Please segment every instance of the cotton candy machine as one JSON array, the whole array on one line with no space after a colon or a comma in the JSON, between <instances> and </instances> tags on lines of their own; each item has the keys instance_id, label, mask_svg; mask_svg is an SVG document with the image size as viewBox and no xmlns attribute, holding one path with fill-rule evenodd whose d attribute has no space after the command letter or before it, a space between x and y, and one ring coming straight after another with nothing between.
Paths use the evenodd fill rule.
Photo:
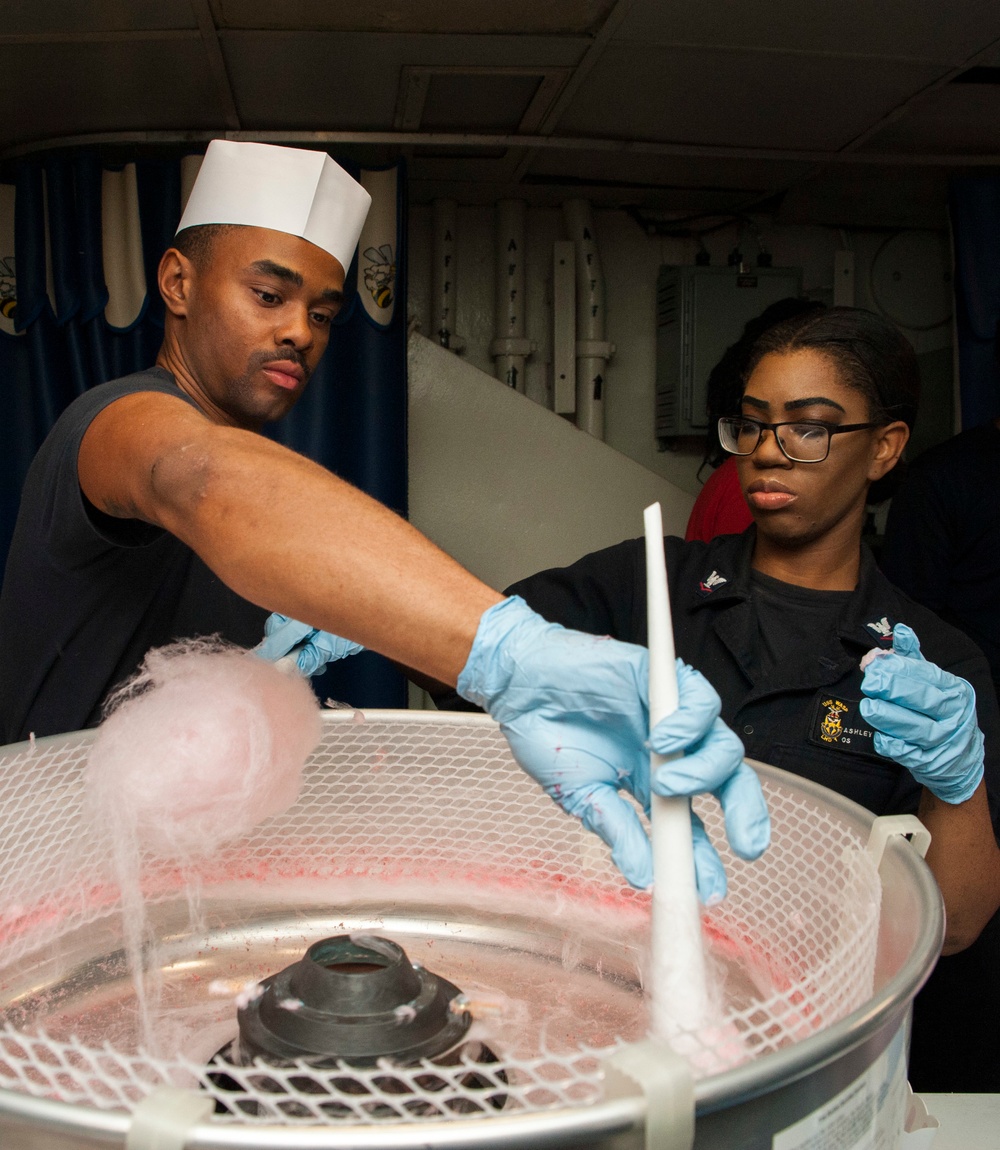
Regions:
<instances>
[{"instance_id":1,"label":"cotton candy machine","mask_svg":"<svg viewBox=\"0 0 1000 1150\"><path fill-rule=\"evenodd\" d=\"M695 1147L799 1150L813 1128L846 1132L836 1146L853 1147L867 1130L891 1147L902 1124L908 1006L935 961L944 929L939 895L927 868L909 842L890 836L877 869L868 845L873 818L851 802L774 768L760 768L773 819L773 846L759 863L744 863L728 854L715 804L695 803L727 862L731 895L704 915L704 932L724 1014L721 1026L677 1038L684 1060L645 1045L649 897L625 886L600 843L560 811L515 765L496 726L483 716L339 711L326 714L323 740L308 762L301 796L289 810L187 868L144 857L146 1030L125 958L123 903L104 830L86 818L81 774L93 736L79 733L0 749L0 1144L30 1150L128 1146L129 1150L605 1146L691 1146L691 1133L664 1110L696 1112ZM331 1035L367 1011L365 1049L299 1044L315 1012Z\"/></svg>"}]
</instances>

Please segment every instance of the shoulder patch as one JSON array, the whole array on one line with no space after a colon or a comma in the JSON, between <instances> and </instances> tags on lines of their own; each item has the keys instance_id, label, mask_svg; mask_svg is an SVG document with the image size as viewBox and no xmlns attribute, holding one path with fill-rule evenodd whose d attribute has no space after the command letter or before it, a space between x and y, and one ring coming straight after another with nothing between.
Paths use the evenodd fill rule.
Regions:
<instances>
[{"instance_id":1,"label":"shoulder patch","mask_svg":"<svg viewBox=\"0 0 1000 1150\"><path fill-rule=\"evenodd\" d=\"M882 616L880 619L866 623L865 626L880 645L884 647L891 647L892 643L894 623L886 616Z\"/></svg>"},{"instance_id":2,"label":"shoulder patch","mask_svg":"<svg viewBox=\"0 0 1000 1150\"><path fill-rule=\"evenodd\" d=\"M714 568L711 573L704 579L699 582L698 590L701 595L705 596L709 595L722 586L728 583L728 579L720 574Z\"/></svg>"}]
</instances>

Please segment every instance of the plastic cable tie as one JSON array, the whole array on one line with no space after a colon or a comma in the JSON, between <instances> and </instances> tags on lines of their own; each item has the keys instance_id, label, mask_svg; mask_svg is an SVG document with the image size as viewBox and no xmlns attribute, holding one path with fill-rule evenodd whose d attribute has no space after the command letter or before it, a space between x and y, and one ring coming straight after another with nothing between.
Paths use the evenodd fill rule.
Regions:
<instances>
[{"instance_id":1,"label":"plastic cable tie","mask_svg":"<svg viewBox=\"0 0 1000 1150\"><path fill-rule=\"evenodd\" d=\"M194 1127L208 1118L214 1111L214 1100L203 1093L177 1087L163 1086L155 1089L135 1107L125 1143L126 1150L183 1150Z\"/></svg>"},{"instance_id":2,"label":"plastic cable tie","mask_svg":"<svg viewBox=\"0 0 1000 1150\"><path fill-rule=\"evenodd\" d=\"M911 844L921 857L925 857L931 841L930 833L917 817L911 814L879 816L873 822L867 848L873 858L876 868L880 867L886 844L890 838L900 836L910 838Z\"/></svg>"},{"instance_id":3,"label":"plastic cable tie","mask_svg":"<svg viewBox=\"0 0 1000 1150\"><path fill-rule=\"evenodd\" d=\"M646 1101L645 1150L689 1150L693 1146L695 1130L694 1086L688 1062L664 1043L652 1038L642 1042L623 1046L602 1060L605 1097L610 1099L642 1095Z\"/></svg>"}]
</instances>

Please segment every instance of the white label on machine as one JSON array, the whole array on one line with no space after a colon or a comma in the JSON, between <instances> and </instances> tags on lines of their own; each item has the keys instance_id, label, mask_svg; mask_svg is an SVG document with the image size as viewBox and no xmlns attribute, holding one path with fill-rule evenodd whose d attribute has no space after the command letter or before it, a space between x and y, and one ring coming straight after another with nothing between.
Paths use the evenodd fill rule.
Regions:
<instances>
[{"instance_id":1,"label":"white label on machine","mask_svg":"<svg viewBox=\"0 0 1000 1150\"><path fill-rule=\"evenodd\" d=\"M793 1125L773 1136L772 1150L898 1150L903 1130L906 1096L906 1065L903 1056L905 1034L902 1028L881 1056L856 1080L827 1103Z\"/></svg>"}]
</instances>

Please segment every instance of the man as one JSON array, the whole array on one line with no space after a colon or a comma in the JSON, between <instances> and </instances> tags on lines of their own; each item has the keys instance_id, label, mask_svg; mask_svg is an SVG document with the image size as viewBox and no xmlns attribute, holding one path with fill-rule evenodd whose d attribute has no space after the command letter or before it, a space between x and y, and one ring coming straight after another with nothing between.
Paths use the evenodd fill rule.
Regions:
<instances>
[{"instance_id":1,"label":"man","mask_svg":"<svg viewBox=\"0 0 1000 1150\"><path fill-rule=\"evenodd\" d=\"M5 741L93 725L108 691L135 668L149 647L196 633L217 633L248 646L258 643L268 611L278 611L357 642L451 685L498 718L522 766L569 811L602 836L627 878L640 887L652 881L649 845L638 818L618 790L649 797L645 652L628 644L609 644L548 624L517 599L507 599L478 581L396 515L315 464L257 434L263 425L290 410L324 351L369 202L367 193L323 153L215 140L209 148L172 247L162 257L157 281L166 306L164 340L155 368L93 389L69 406L43 445L28 475L0 601L0 711ZM702 679L686 674L680 710L651 733L653 747L693 751L687 770L700 780L693 789L715 791L730 814L734 849L751 858L767 845L767 818L757 780L741 763L739 742L717 719L718 701ZM699 879L705 899L721 897L726 882L717 855L701 843ZM693 790L668 768L652 781L657 790Z\"/></svg>"}]
</instances>

